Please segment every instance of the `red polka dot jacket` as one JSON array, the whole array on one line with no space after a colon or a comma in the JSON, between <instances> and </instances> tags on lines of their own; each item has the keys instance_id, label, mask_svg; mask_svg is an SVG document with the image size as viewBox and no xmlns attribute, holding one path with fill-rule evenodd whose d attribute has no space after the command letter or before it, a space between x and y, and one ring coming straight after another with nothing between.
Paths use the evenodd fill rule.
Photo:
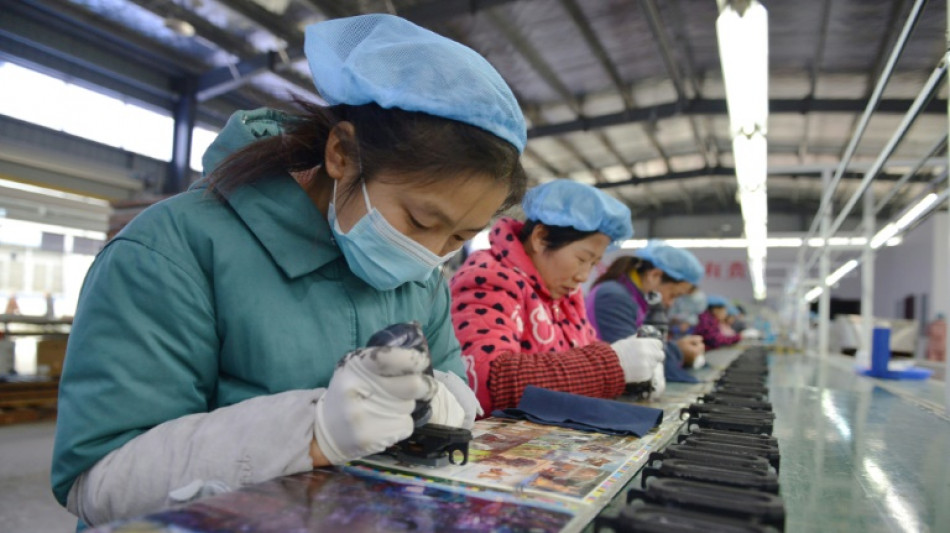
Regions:
<instances>
[{"instance_id":1,"label":"red polka dot jacket","mask_svg":"<svg viewBox=\"0 0 950 533\"><path fill-rule=\"evenodd\" d=\"M487 416L494 410L517 406L525 387L531 385L594 397L613 398L624 391L624 379L617 355L608 344L599 341L588 320L580 291L553 301L518 237L524 222L502 217L490 230L491 249L473 253L451 280L452 318L470 383Z\"/></svg>"}]
</instances>

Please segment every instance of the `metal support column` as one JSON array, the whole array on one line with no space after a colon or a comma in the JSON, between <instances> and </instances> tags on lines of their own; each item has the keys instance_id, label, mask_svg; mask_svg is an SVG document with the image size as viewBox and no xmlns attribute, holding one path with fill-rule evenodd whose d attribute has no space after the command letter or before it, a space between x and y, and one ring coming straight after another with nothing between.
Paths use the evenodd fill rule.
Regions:
<instances>
[{"instance_id":1,"label":"metal support column","mask_svg":"<svg viewBox=\"0 0 950 533\"><path fill-rule=\"evenodd\" d=\"M945 357L945 372L944 376L945 396L945 408L947 413L950 413L950 358ZM947 23L946 28L946 47L944 61L950 61L950 0L948 0L946 8ZM947 344L945 354L950 352L950 336L947 336L946 342ZM950 132L950 104L948 104L948 120L947 127ZM944 274L950 279L950 261L948 261L948 271ZM948 226L950 228L950 215L945 219ZM948 145L948 163L950 163L950 145ZM950 229L948 227L947 236L950 241ZM950 183L946 186L950 189Z\"/></svg>"},{"instance_id":2,"label":"metal support column","mask_svg":"<svg viewBox=\"0 0 950 533\"><path fill-rule=\"evenodd\" d=\"M817 349L819 356L823 358L827 357L829 348L830 316L830 288L826 282L830 268L830 247L828 243L830 236L829 231L832 221L833 208L831 195L821 199L829 204L823 206L820 224L820 233L822 241L822 247L819 264L819 286L823 287L819 302L819 340ZM823 191L830 186L832 174L830 170L825 170L822 174Z\"/></svg>"},{"instance_id":3,"label":"metal support column","mask_svg":"<svg viewBox=\"0 0 950 533\"><path fill-rule=\"evenodd\" d=\"M808 313L808 302L804 301L805 280L809 277L804 269L804 261L805 251L807 247L807 241L804 241L798 251L797 258L797 277L793 304L795 334L794 343L803 351L805 351L805 344L804 335Z\"/></svg>"},{"instance_id":4,"label":"metal support column","mask_svg":"<svg viewBox=\"0 0 950 533\"><path fill-rule=\"evenodd\" d=\"M197 80L191 77L186 77L179 80L179 95L174 108L174 130L172 158L169 163L167 176L162 189L163 194L176 194L186 189L189 185L191 147L197 109Z\"/></svg>"},{"instance_id":5,"label":"metal support column","mask_svg":"<svg viewBox=\"0 0 950 533\"><path fill-rule=\"evenodd\" d=\"M872 333L874 324L874 291L876 250L872 248L870 244L876 228L875 203L873 189L869 187L864 193L863 216L864 233L866 240L861 261L862 267L861 282L862 286L861 303L862 326L858 350L856 356L856 363L860 368L870 368L870 357Z\"/></svg>"}]
</instances>

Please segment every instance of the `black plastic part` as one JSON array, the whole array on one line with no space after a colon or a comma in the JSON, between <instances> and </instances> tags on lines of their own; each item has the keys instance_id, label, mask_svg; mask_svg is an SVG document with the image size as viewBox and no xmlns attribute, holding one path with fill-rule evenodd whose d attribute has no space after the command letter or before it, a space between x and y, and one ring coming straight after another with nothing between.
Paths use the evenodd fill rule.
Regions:
<instances>
[{"instance_id":1,"label":"black plastic part","mask_svg":"<svg viewBox=\"0 0 950 533\"><path fill-rule=\"evenodd\" d=\"M775 473L770 471L763 471L754 469L742 470L705 465L686 460L669 459L662 462L659 467L646 467L641 472L641 482L643 487L647 487L651 477L684 479L694 481L712 483L748 489L765 491L777 494L779 490L779 482Z\"/></svg>"},{"instance_id":2,"label":"black plastic part","mask_svg":"<svg viewBox=\"0 0 950 533\"><path fill-rule=\"evenodd\" d=\"M387 452L403 461L432 466L443 466L447 464L465 465L468 460L469 443L472 439L472 434L470 430L430 423L416 429L410 437L393 445ZM457 461L456 453L461 455L461 461Z\"/></svg>"},{"instance_id":3,"label":"black plastic part","mask_svg":"<svg viewBox=\"0 0 950 533\"><path fill-rule=\"evenodd\" d=\"M716 414L741 418L749 418L757 420L775 420L774 412L762 410L757 410L739 407L718 404L700 403L695 403L685 408L681 409L681 414L687 414L691 417L696 417L702 414Z\"/></svg>"},{"instance_id":4,"label":"black plastic part","mask_svg":"<svg viewBox=\"0 0 950 533\"><path fill-rule=\"evenodd\" d=\"M765 458L773 466L778 470L780 462L780 456L777 449L768 446L754 445L748 445L736 443L727 444L725 443L693 440L688 439L679 445L677 445L701 451L706 451L714 453L726 454L744 457L758 457Z\"/></svg>"},{"instance_id":5,"label":"black plastic part","mask_svg":"<svg viewBox=\"0 0 950 533\"><path fill-rule=\"evenodd\" d=\"M745 366L740 366L728 367L722 372L721 377L733 377L756 376L765 379L768 374L768 367L764 365L760 366L756 365L747 365Z\"/></svg>"},{"instance_id":6,"label":"black plastic part","mask_svg":"<svg viewBox=\"0 0 950 533\"><path fill-rule=\"evenodd\" d=\"M769 471L773 468L767 458L750 454L741 455L721 451L706 449L700 449L684 445L673 444L666 447L663 451L651 453L647 464L654 464L658 461L664 461L672 459L686 460L691 462L724 468L743 469L754 469L762 471Z\"/></svg>"},{"instance_id":7,"label":"black plastic part","mask_svg":"<svg viewBox=\"0 0 950 533\"><path fill-rule=\"evenodd\" d=\"M738 407L760 410L772 411L772 404L769 402L745 397L722 395L708 394L699 398L705 403Z\"/></svg>"},{"instance_id":8,"label":"black plastic part","mask_svg":"<svg viewBox=\"0 0 950 533\"><path fill-rule=\"evenodd\" d=\"M690 510L679 509L644 503L636 503L623 509L618 517L612 518L598 517L595 523L595 531L600 532L602 527L607 526L617 533L706 533L710 532L731 533L776 533L777 529L765 524Z\"/></svg>"},{"instance_id":9,"label":"black plastic part","mask_svg":"<svg viewBox=\"0 0 950 533\"><path fill-rule=\"evenodd\" d=\"M747 449L756 450L771 454L770 456L779 456L779 450L777 445L766 442L758 442L746 440L740 440L723 437L713 436L690 435L679 442L688 446L695 445L721 445L740 446Z\"/></svg>"},{"instance_id":10,"label":"black plastic part","mask_svg":"<svg viewBox=\"0 0 950 533\"><path fill-rule=\"evenodd\" d=\"M688 423L688 430L695 426L706 428L754 434L762 434L771 435L773 431L773 425L771 420L758 420L746 418L709 414L705 414L697 417L689 418Z\"/></svg>"},{"instance_id":11,"label":"black plastic part","mask_svg":"<svg viewBox=\"0 0 950 533\"><path fill-rule=\"evenodd\" d=\"M750 399L761 401L767 401L768 391L764 389L756 389L733 387L717 387L712 394L723 397L729 396L734 397Z\"/></svg>"},{"instance_id":12,"label":"black plastic part","mask_svg":"<svg viewBox=\"0 0 950 533\"><path fill-rule=\"evenodd\" d=\"M767 387L763 384L745 383L724 383L716 385L716 392L728 393L736 395L756 395L767 396L769 391Z\"/></svg>"},{"instance_id":13,"label":"black plastic part","mask_svg":"<svg viewBox=\"0 0 950 533\"><path fill-rule=\"evenodd\" d=\"M694 428L691 433L680 435L678 442L681 442L687 439L691 439L703 441L717 441L730 444L754 444L778 447L778 440L773 436L746 434L729 431L724 431L702 428Z\"/></svg>"},{"instance_id":14,"label":"black plastic part","mask_svg":"<svg viewBox=\"0 0 950 533\"><path fill-rule=\"evenodd\" d=\"M784 528L785 511L782 499L777 495L767 492L729 487L716 484L682 480L657 478L651 481L646 490L631 489L627 494L628 503L636 500L665 505L672 505L686 509L691 509L703 512L714 513L740 518L750 518Z\"/></svg>"}]
</instances>

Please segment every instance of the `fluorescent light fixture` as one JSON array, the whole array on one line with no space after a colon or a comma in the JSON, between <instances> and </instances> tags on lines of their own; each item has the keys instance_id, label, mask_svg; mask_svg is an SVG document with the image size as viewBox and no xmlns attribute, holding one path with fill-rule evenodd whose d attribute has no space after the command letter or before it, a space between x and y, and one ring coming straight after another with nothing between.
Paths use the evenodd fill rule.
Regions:
<instances>
[{"instance_id":1,"label":"fluorescent light fixture","mask_svg":"<svg viewBox=\"0 0 950 533\"><path fill-rule=\"evenodd\" d=\"M752 0L742 14L738 13L730 3L721 1L722 7L716 23L717 35L732 136L752 136L757 130L765 135L768 112L768 17L766 9L756 0Z\"/></svg>"},{"instance_id":2,"label":"fluorescent light fixture","mask_svg":"<svg viewBox=\"0 0 950 533\"><path fill-rule=\"evenodd\" d=\"M765 187L767 174L767 142L765 136L759 132L749 136L740 134L733 138L733 152L740 197L744 191L753 191Z\"/></svg>"},{"instance_id":3,"label":"fluorescent light fixture","mask_svg":"<svg viewBox=\"0 0 950 533\"><path fill-rule=\"evenodd\" d=\"M937 201L938 197L936 193L930 193L922 199L901 217L896 223L897 229L902 230L908 226L927 211L927 209Z\"/></svg>"},{"instance_id":4,"label":"fluorescent light fixture","mask_svg":"<svg viewBox=\"0 0 950 533\"><path fill-rule=\"evenodd\" d=\"M490 248L489 235L489 230L485 229L476 234L470 241L469 246L469 253ZM644 246L646 245L646 241L644 241Z\"/></svg>"},{"instance_id":5,"label":"fluorescent light fixture","mask_svg":"<svg viewBox=\"0 0 950 533\"><path fill-rule=\"evenodd\" d=\"M840 267L834 272L826 277L825 282L828 286L834 285L841 279L855 268L860 263L856 260L850 260Z\"/></svg>"},{"instance_id":6,"label":"fluorescent light fixture","mask_svg":"<svg viewBox=\"0 0 950 533\"><path fill-rule=\"evenodd\" d=\"M110 207L109 201L88 196L64 192L58 190L10 180L6 179L0 179L0 188L5 188L35 194L46 196L52 198L62 199L85 203L93 206Z\"/></svg>"},{"instance_id":7,"label":"fluorescent light fixture","mask_svg":"<svg viewBox=\"0 0 950 533\"><path fill-rule=\"evenodd\" d=\"M765 192L767 172L768 64L768 17L766 9L756 0L749 1L740 12L735 9L736 3L725 0L718 0L721 10L716 22L717 36L730 122L730 131L733 142L733 152L745 233L748 244L749 267L755 298L761 300L765 298L764 268L767 251L767 198Z\"/></svg>"},{"instance_id":8,"label":"fluorescent light fixture","mask_svg":"<svg viewBox=\"0 0 950 533\"><path fill-rule=\"evenodd\" d=\"M768 212L767 211L767 194L764 186L753 191L746 190L739 193L739 201L743 219L745 225L758 225L765 226L767 223Z\"/></svg>"},{"instance_id":9,"label":"fluorescent light fixture","mask_svg":"<svg viewBox=\"0 0 950 533\"><path fill-rule=\"evenodd\" d=\"M812 302L818 298L824 291L823 287L815 287L809 291L804 295L806 302Z\"/></svg>"},{"instance_id":10,"label":"fluorescent light fixture","mask_svg":"<svg viewBox=\"0 0 950 533\"><path fill-rule=\"evenodd\" d=\"M764 257L756 258L750 256L749 261L749 271L753 286L753 295L756 300L764 300L766 297L766 286L764 278L764 269L765 265L764 261Z\"/></svg>"},{"instance_id":11,"label":"fluorescent light fixture","mask_svg":"<svg viewBox=\"0 0 950 533\"><path fill-rule=\"evenodd\" d=\"M746 248L750 246L749 240L745 238L712 238L678 239L664 239L665 243L676 248L698 249L715 248L724 249L731 249ZM804 240L799 237L768 237L765 244L769 248L798 248L802 246ZM867 239L863 237L834 237L829 240L829 246L833 248L861 247L865 245ZM630 239L621 244L622 249L638 249L648 245L648 239ZM808 240L808 247L824 247L824 240L820 238L812 238ZM895 246L901 244L902 237L892 237L886 241L886 246ZM487 248L487 233L483 238Z\"/></svg>"},{"instance_id":12,"label":"fluorescent light fixture","mask_svg":"<svg viewBox=\"0 0 950 533\"><path fill-rule=\"evenodd\" d=\"M870 248L875 249L879 248L884 244L894 237L900 230L895 223L888 223L874 235L870 243Z\"/></svg>"}]
</instances>

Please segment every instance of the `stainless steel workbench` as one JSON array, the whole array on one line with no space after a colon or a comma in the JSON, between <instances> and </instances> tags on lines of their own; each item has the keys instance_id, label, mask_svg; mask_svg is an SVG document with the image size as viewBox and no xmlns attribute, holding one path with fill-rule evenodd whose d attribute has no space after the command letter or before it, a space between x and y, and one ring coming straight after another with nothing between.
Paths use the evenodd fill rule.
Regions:
<instances>
[{"instance_id":1,"label":"stainless steel workbench","mask_svg":"<svg viewBox=\"0 0 950 533\"><path fill-rule=\"evenodd\" d=\"M770 394L776 414L775 435L779 440L782 457L780 481L788 518L786 531L950 531L950 421L943 406L943 382L878 380L859 375L853 368L854 359L841 355L831 355L824 359L800 354L771 355Z\"/></svg>"}]
</instances>

